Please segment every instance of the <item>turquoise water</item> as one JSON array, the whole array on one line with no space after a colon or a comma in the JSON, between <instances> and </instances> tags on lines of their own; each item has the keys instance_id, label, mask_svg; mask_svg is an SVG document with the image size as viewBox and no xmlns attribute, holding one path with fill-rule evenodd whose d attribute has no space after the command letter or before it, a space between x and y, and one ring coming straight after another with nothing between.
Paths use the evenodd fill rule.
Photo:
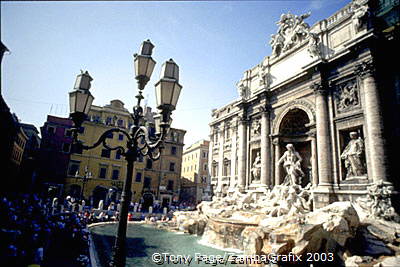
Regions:
<instances>
[{"instance_id":1,"label":"turquoise water","mask_svg":"<svg viewBox=\"0 0 400 267\"><path fill-rule=\"evenodd\" d=\"M169 265L178 266L218 266L222 265L233 266L239 265L227 263L227 259L232 259L233 253L201 245L197 242L201 239L196 236L185 234L170 232L156 228L150 225L129 224L127 232L127 241L128 245L127 258L127 266L165 266ZM90 229L98 256L100 262L102 266L106 266L109 261L117 225L112 223L111 225L97 226Z\"/></svg>"}]
</instances>

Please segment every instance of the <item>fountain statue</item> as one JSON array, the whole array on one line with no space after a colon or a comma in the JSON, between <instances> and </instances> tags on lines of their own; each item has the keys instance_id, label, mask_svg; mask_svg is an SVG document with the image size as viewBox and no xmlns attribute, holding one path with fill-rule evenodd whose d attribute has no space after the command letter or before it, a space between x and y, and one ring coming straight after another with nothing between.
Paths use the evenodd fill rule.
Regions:
<instances>
[{"instance_id":1,"label":"fountain statue","mask_svg":"<svg viewBox=\"0 0 400 267\"><path fill-rule=\"evenodd\" d=\"M294 144L289 144L287 145L286 146L287 150L279 160L277 163L278 167L283 161L283 165L286 171L287 175L285 178L283 185L292 185L301 184L300 178L304 176L304 172L301 169L301 163L302 159L300 155L295 149L293 145Z\"/></svg>"},{"instance_id":2,"label":"fountain statue","mask_svg":"<svg viewBox=\"0 0 400 267\"><path fill-rule=\"evenodd\" d=\"M357 176L362 176L366 174L366 170L364 166L364 161L363 157L364 149L364 144L363 140L359 137L357 132L350 132L350 137L351 139L345 148L341 156L345 163L346 173L346 178Z\"/></svg>"},{"instance_id":3,"label":"fountain statue","mask_svg":"<svg viewBox=\"0 0 400 267\"><path fill-rule=\"evenodd\" d=\"M257 152L256 158L255 158L251 168L252 180L253 183L256 183L260 181L261 169L261 159L260 152Z\"/></svg>"}]
</instances>

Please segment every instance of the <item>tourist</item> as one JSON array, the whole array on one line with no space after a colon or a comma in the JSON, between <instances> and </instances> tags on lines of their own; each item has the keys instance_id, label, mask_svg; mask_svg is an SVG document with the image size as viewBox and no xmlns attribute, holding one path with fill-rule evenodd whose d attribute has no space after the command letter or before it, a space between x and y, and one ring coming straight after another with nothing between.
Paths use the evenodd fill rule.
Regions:
<instances>
[{"instance_id":1,"label":"tourist","mask_svg":"<svg viewBox=\"0 0 400 267\"><path fill-rule=\"evenodd\" d=\"M86 223L83 213L72 213L64 215L57 214L53 217L52 210L54 202L50 199L41 198L35 194L30 195L26 194L10 194L6 197L2 197L0 203L0 261L3 266L40 266L51 260L57 260L58 254L72 253L70 255L75 260L78 256L88 254L88 237L84 235ZM63 239L63 243L58 241Z\"/></svg>"}]
</instances>

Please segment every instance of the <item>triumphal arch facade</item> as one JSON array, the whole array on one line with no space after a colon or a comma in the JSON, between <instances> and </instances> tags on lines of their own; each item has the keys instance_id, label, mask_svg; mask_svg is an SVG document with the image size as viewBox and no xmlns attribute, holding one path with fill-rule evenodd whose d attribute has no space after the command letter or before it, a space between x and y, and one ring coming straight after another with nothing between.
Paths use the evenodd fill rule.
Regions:
<instances>
[{"instance_id":1,"label":"triumphal arch facade","mask_svg":"<svg viewBox=\"0 0 400 267\"><path fill-rule=\"evenodd\" d=\"M383 104L378 79L379 58L377 55L378 40L367 1L353 1L330 17L311 26L306 22L311 13L297 15L290 13L282 14L277 24L277 32L270 37L269 43L272 49L272 53L251 69L247 70L237 84L239 98L224 106L212 111L212 120L210 124L210 144L209 163L214 194L223 195L236 190L258 190L282 184L295 182L304 186L313 186L314 205L320 207L337 200L354 200L358 197L366 194L368 186L377 182L390 184L382 108ZM289 150L294 153L285 154Z\"/></svg>"}]
</instances>

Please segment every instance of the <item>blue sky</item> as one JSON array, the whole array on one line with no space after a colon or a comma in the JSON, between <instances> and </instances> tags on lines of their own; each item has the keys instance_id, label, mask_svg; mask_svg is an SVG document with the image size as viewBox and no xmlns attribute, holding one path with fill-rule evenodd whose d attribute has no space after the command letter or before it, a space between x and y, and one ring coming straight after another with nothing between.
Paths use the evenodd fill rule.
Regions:
<instances>
[{"instance_id":1,"label":"blue sky","mask_svg":"<svg viewBox=\"0 0 400 267\"><path fill-rule=\"evenodd\" d=\"M2 93L8 104L23 122L42 126L48 114L66 117L68 113L68 92L72 89L76 76L81 69L88 70L94 80L92 84L92 93L95 97L94 104L103 106L113 99L121 99L131 112L134 102L136 92L136 82L134 78L133 57L143 40L150 39L155 46L152 57L158 62L153 75L144 92L150 106L154 106L155 100L154 83L158 80L161 64L170 58L174 59L180 67L180 82L183 86L177 109L173 115L174 120L173 127L187 130L185 143L190 144L202 138L208 138L211 109L220 107L237 98L236 83L242 76L244 71L259 63L263 58L271 53L269 43L270 35L276 32L277 28L276 24L281 14L290 11L295 14L302 14L311 11L312 15L306 21L311 25L320 20L326 18L347 4L351 0L329 1L303 1L170 1L95 2L1 2L1 39L11 52L4 56L2 70Z\"/></svg>"}]
</instances>

